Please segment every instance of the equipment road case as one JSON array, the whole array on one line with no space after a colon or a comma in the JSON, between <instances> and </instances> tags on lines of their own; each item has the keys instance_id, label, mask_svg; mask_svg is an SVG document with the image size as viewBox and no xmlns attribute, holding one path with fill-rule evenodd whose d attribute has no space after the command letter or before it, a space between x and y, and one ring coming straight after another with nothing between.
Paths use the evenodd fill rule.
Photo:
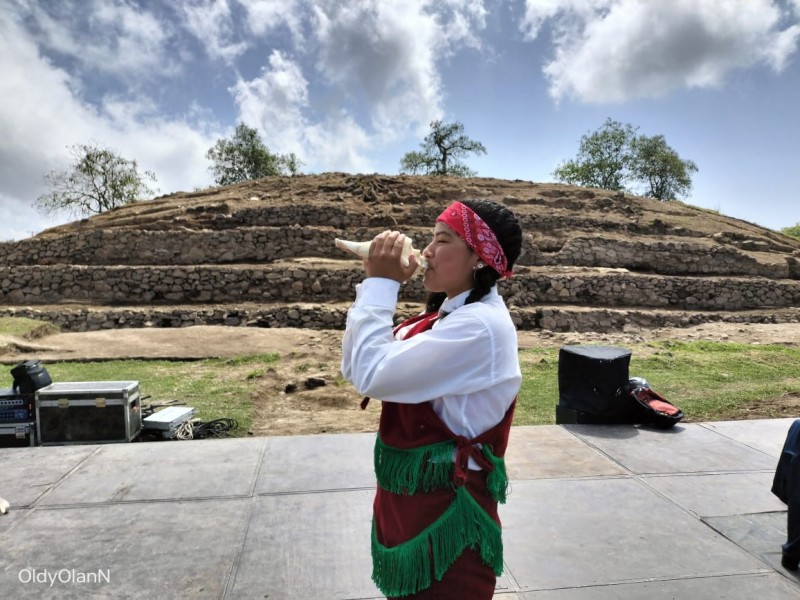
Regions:
<instances>
[{"instance_id":1,"label":"equipment road case","mask_svg":"<svg viewBox=\"0 0 800 600\"><path fill-rule=\"evenodd\" d=\"M35 445L35 434L36 430L35 423L31 422L23 423L0 423L0 447L31 447Z\"/></svg>"},{"instance_id":2,"label":"equipment road case","mask_svg":"<svg viewBox=\"0 0 800 600\"><path fill-rule=\"evenodd\" d=\"M33 398L28 399L24 397L11 388L0 389L0 423L6 423L29 422L34 420L33 403Z\"/></svg>"},{"instance_id":3,"label":"equipment road case","mask_svg":"<svg viewBox=\"0 0 800 600\"><path fill-rule=\"evenodd\" d=\"M35 408L38 440L41 445L130 442L138 436L142 427L141 402L138 381L99 381L95 382L57 382L36 391Z\"/></svg>"}]
</instances>

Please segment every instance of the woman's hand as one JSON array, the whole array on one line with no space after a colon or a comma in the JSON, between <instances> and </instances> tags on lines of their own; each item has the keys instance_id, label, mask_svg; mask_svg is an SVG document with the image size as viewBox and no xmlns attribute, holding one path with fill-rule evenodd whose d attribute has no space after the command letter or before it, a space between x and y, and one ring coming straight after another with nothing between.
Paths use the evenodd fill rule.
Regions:
<instances>
[{"instance_id":1,"label":"woman's hand","mask_svg":"<svg viewBox=\"0 0 800 600\"><path fill-rule=\"evenodd\" d=\"M396 231L387 230L376 236L371 243L369 251L369 257L364 263L367 277L380 277L394 280L402 283L408 280L414 273L418 265L416 258L413 254L409 256L409 267L404 267L401 262L401 256L406 236Z\"/></svg>"}]
</instances>

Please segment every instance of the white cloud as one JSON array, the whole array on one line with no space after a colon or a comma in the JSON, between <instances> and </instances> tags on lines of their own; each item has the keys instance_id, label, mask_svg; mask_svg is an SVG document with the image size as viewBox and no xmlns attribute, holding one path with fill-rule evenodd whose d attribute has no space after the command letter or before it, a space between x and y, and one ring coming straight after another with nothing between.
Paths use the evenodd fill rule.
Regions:
<instances>
[{"instance_id":1,"label":"white cloud","mask_svg":"<svg viewBox=\"0 0 800 600\"><path fill-rule=\"evenodd\" d=\"M344 109L313 124L305 116L309 108L308 84L298 63L275 51L260 76L250 81L239 80L231 90L239 108L240 120L251 125L257 123L263 134L264 141L271 151L283 153L294 152L311 170L352 170L359 171L370 170L370 163L362 153L370 147L369 137Z\"/></svg>"},{"instance_id":2,"label":"white cloud","mask_svg":"<svg viewBox=\"0 0 800 600\"><path fill-rule=\"evenodd\" d=\"M373 166L367 156L375 146L395 140L411 131L416 131L443 114L441 85L438 63L457 47L481 45L477 34L485 27L486 13L480 0L413 1L393 3L370 0L292 2L280 13L275 3L239 0L248 8L251 27L269 32L284 24L294 37L295 56L290 59L286 53L273 51L260 75L249 80L241 79L231 88L242 122L259 124L267 144L275 152L294 152L313 170L370 170ZM315 75L316 86L310 87L307 74ZM357 112L365 115L360 122L355 119Z\"/></svg>"},{"instance_id":3,"label":"white cloud","mask_svg":"<svg viewBox=\"0 0 800 600\"><path fill-rule=\"evenodd\" d=\"M597 11L603 10L616 0L525 0L525 13L519 27L522 32L530 39L535 39L546 22L558 16L559 18L552 26L562 28L574 25L582 19L590 18Z\"/></svg>"},{"instance_id":4,"label":"white cloud","mask_svg":"<svg viewBox=\"0 0 800 600\"><path fill-rule=\"evenodd\" d=\"M307 82L298 63L294 62L278 51L274 51L269 58L268 65L263 68L260 76L249 81L239 80L230 90L238 107L241 121L250 125L257 124L265 136L265 143L274 152L295 152L301 159L306 160L303 144L303 133L307 126L304 113L308 103Z\"/></svg>"},{"instance_id":5,"label":"white cloud","mask_svg":"<svg viewBox=\"0 0 800 600\"><path fill-rule=\"evenodd\" d=\"M247 25L254 34L258 36L271 32L281 26L285 25L291 33L296 45L302 44L303 38L302 25L305 0L237 0L247 10Z\"/></svg>"},{"instance_id":6,"label":"white cloud","mask_svg":"<svg viewBox=\"0 0 800 600\"><path fill-rule=\"evenodd\" d=\"M637 0L527 0L526 17L521 28L531 38L536 36L544 22L552 22L556 56L544 67L553 98L574 97L587 102L611 102L643 97L654 97L682 87L718 87L735 70L764 63L777 71L782 70L797 47L800 27L794 25L781 29L783 15L778 4L770 0L674 0L670 2L641 2Z\"/></svg>"},{"instance_id":7,"label":"white cloud","mask_svg":"<svg viewBox=\"0 0 800 600\"><path fill-rule=\"evenodd\" d=\"M375 171L375 165L366 155L374 143L366 133L346 111L342 110L341 114L332 114L323 122L312 125L305 130L304 139L308 142L309 153L308 157L309 163L323 165L323 170L340 170L352 172L365 173Z\"/></svg>"},{"instance_id":8,"label":"white cloud","mask_svg":"<svg viewBox=\"0 0 800 600\"><path fill-rule=\"evenodd\" d=\"M189 31L204 45L209 56L231 62L248 48L245 41L233 42L234 32L234 25L231 10L227 0L195 0L194 2L183 5L183 12L187 20L186 24Z\"/></svg>"},{"instance_id":9,"label":"white cloud","mask_svg":"<svg viewBox=\"0 0 800 600\"><path fill-rule=\"evenodd\" d=\"M482 41L479 34L485 29L487 12L482 0L440 0L435 6L442 23L443 32L448 43L451 48L462 44L469 47L482 48Z\"/></svg>"},{"instance_id":10,"label":"white cloud","mask_svg":"<svg viewBox=\"0 0 800 600\"><path fill-rule=\"evenodd\" d=\"M316 3L314 7L314 38L320 42L316 65L319 72L330 82L353 100L368 104L372 111L372 125L383 141L390 141L421 124L440 117L443 111L441 84L437 63L458 44L476 43L472 31L483 27L482 3L474 2L435 3L419 0L396 3L381 2L374 0L359 0L344 4L337 2Z\"/></svg>"},{"instance_id":11,"label":"white cloud","mask_svg":"<svg viewBox=\"0 0 800 600\"><path fill-rule=\"evenodd\" d=\"M0 10L0 116L0 207L0 239L19 238L21 231L26 238L30 232L66 220L62 217L55 221L33 216L31 206L39 195L46 191L42 178L47 172L68 168L70 158L67 147L81 143L96 142L113 149L125 158L137 160L141 168L155 171L161 192L192 189L211 182L204 154L218 135L218 128L202 120L196 112L183 119L173 120L157 116L154 105L148 100L133 101L107 97L102 109L93 108L74 95L69 75L40 55L34 42L17 21Z\"/></svg>"},{"instance_id":12,"label":"white cloud","mask_svg":"<svg viewBox=\"0 0 800 600\"><path fill-rule=\"evenodd\" d=\"M124 0L65 0L45 6L39 4L15 0L14 7L17 13L33 23L31 28L44 48L68 57L89 70L101 72L118 77L122 82L133 77L146 79L156 73L161 76L176 72L179 66L169 49L174 33L168 21L159 19L156 15L130 4Z\"/></svg>"}]
</instances>

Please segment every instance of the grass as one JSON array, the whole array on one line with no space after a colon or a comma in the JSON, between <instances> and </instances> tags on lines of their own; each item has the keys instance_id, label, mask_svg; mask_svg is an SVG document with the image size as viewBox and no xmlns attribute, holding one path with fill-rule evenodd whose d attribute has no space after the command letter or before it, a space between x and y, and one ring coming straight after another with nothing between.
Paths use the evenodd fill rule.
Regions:
<instances>
[{"instance_id":1,"label":"grass","mask_svg":"<svg viewBox=\"0 0 800 600\"><path fill-rule=\"evenodd\" d=\"M743 344L698 341L700 342L659 342L627 346L632 352L630 375L647 379L652 388L672 403L681 408L686 416L685 421L710 421L746 418L753 405L789 394L800 395L800 350L777 345L754 346ZM558 401L558 349L528 350L519 353L524 378L514 421L516 425L550 424L554 422L554 408ZM762 416L786 416L776 409L775 414Z\"/></svg>"},{"instance_id":2,"label":"grass","mask_svg":"<svg viewBox=\"0 0 800 600\"><path fill-rule=\"evenodd\" d=\"M39 337L43 335L58 332L58 328L54 325L33 319L18 317L0 317L0 334L9 335L29 339L33 337Z\"/></svg>"},{"instance_id":3,"label":"grass","mask_svg":"<svg viewBox=\"0 0 800 600\"><path fill-rule=\"evenodd\" d=\"M783 396L800 396L800 350L779 345L752 345L722 342L675 342L665 341L625 346L633 352L629 375L646 378L654 390L684 411L687 422L741 419L753 415L765 417L782 417L779 399ZM226 417L235 419L241 428L234 435L245 435L253 425L253 398L260 390L259 380L281 359L277 353L260 355L248 355L230 359L210 359L197 361L129 360L94 362L53 362L46 365L53 381L139 380L142 394L149 396L142 404L160 404L175 400L197 408L199 418L205 421ZM515 425L551 424L555 422L555 406L558 401L558 348L525 350L520 352L523 381L515 417ZM0 334L29 335L41 327L41 322L28 319L1 317ZM331 365L302 363L294 368L299 373L330 370ZM338 375L333 383L338 387L349 385Z\"/></svg>"}]
</instances>

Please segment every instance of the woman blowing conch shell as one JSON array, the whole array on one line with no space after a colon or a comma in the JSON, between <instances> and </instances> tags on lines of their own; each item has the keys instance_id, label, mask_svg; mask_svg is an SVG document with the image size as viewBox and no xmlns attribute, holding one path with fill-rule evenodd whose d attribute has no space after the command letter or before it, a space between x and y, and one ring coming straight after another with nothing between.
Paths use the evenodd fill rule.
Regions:
<instances>
[{"instance_id":1,"label":"woman blowing conch shell","mask_svg":"<svg viewBox=\"0 0 800 600\"><path fill-rule=\"evenodd\" d=\"M504 563L498 503L505 501L508 482L504 460L516 398L521 382L516 331L506 306L495 285L500 278L509 277L521 250L522 234L517 218L506 207L490 201L466 201L450 204L435 221L431 241L421 253L415 254L406 235L387 230L356 249L364 260L365 278L356 288L356 298L348 313L342 345L342 374L361 394L381 401L381 416L373 454L377 485L373 506L372 547L372 579L387 598L421 599L491 600ZM411 277L423 261L423 287L430 293L424 313L392 326L400 285Z\"/></svg>"},{"instance_id":2,"label":"woman blowing conch shell","mask_svg":"<svg viewBox=\"0 0 800 600\"><path fill-rule=\"evenodd\" d=\"M419 251L413 248L411 238L404 237L400 258L402 266L408 268L410 263L409 260L412 255L415 257L418 267L413 274L426 270L426 262ZM335 243L336 247L351 253L365 260L369 259L369 250L373 240L361 242L349 241L336 238Z\"/></svg>"}]
</instances>

